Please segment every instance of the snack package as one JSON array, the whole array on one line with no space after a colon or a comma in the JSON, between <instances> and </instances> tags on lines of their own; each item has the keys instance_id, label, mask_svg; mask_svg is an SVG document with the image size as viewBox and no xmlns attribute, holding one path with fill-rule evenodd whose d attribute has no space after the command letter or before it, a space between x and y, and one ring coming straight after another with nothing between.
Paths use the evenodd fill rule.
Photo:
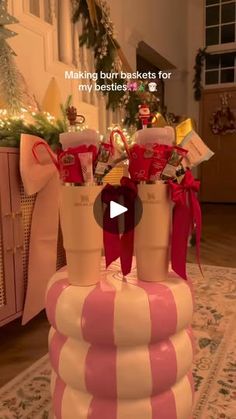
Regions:
<instances>
[{"instance_id":1,"label":"snack package","mask_svg":"<svg viewBox=\"0 0 236 419\"><path fill-rule=\"evenodd\" d=\"M101 143L99 150L95 168L95 177L98 179L102 179L111 164L112 160L112 149L111 144L107 143Z\"/></svg>"},{"instance_id":2,"label":"snack package","mask_svg":"<svg viewBox=\"0 0 236 419\"><path fill-rule=\"evenodd\" d=\"M194 129L196 125L193 119L189 118L188 118L177 125L175 129L176 133L176 145L180 146L180 145L183 140L187 135L190 132Z\"/></svg>"},{"instance_id":3,"label":"snack package","mask_svg":"<svg viewBox=\"0 0 236 419\"><path fill-rule=\"evenodd\" d=\"M172 148L172 151L170 156L165 167L161 174L161 179L164 180L174 179L176 176L176 171L182 160L187 155L188 151L180 147L176 146Z\"/></svg>"},{"instance_id":4,"label":"snack package","mask_svg":"<svg viewBox=\"0 0 236 419\"><path fill-rule=\"evenodd\" d=\"M193 129L184 139L181 143L180 146L187 150L188 150L188 154L186 157L186 159L190 168L193 167L197 166L204 161L206 161L210 159L214 154L206 145L199 136Z\"/></svg>"},{"instance_id":5,"label":"snack package","mask_svg":"<svg viewBox=\"0 0 236 419\"><path fill-rule=\"evenodd\" d=\"M82 173L80 160L79 158L79 154L87 153L91 153L93 162L95 161L97 154L97 149L95 145L91 145L89 146L85 145L81 145L81 146L70 148L64 151L61 151L58 155L58 160L60 176L63 182L74 183L84 183L83 173Z\"/></svg>"},{"instance_id":6,"label":"snack package","mask_svg":"<svg viewBox=\"0 0 236 419\"><path fill-rule=\"evenodd\" d=\"M152 160L154 153L153 149L149 149L144 147L137 144L134 144L129 153L129 172L132 180L139 182L140 181L148 181L149 179L149 175L151 164L152 164Z\"/></svg>"},{"instance_id":7,"label":"snack package","mask_svg":"<svg viewBox=\"0 0 236 419\"><path fill-rule=\"evenodd\" d=\"M152 181L156 181L161 179L161 174L163 171L164 167L165 167L170 156L171 155L172 147L171 147L167 145L154 144L153 147L154 155L153 153L152 161L149 174L149 180Z\"/></svg>"},{"instance_id":8,"label":"snack package","mask_svg":"<svg viewBox=\"0 0 236 419\"><path fill-rule=\"evenodd\" d=\"M83 183L83 178L81 168L79 163L74 153L69 151L65 151L60 153L58 157L59 167L60 177L63 182L67 183Z\"/></svg>"},{"instance_id":9,"label":"snack package","mask_svg":"<svg viewBox=\"0 0 236 419\"><path fill-rule=\"evenodd\" d=\"M86 152L82 153L78 153L78 157L79 159L84 183L93 183L93 157L92 152Z\"/></svg>"},{"instance_id":10,"label":"snack package","mask_svg":"<svg viewBox=\"0 0 236 419\"><path fill-rule=\"evenodd\" d=\"M181 163L179 167L178 165L176 172L176 176L175 180L180 184L185 176L185 174L188 169L184 167L182 163Z\"/></svg>"}]
</instances>

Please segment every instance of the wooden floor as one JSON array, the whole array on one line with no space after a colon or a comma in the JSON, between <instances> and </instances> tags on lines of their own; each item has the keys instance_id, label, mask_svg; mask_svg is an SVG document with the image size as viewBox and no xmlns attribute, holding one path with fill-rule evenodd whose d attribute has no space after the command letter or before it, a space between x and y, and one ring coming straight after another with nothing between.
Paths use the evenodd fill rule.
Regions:
<instances>
[{"instance_id":1,"label":"wooden floor","mask_svg":"<svg viewBox=\"0 0 236 419\"><path fill-rule=\"evenodd\" d=\"M236 267L236 204L227 204L223 205L219 204L202 204L202 210L203 222L201 246L201 263L204 264L216 265L221 266ZM195 248L190 248L188 254L188 262L195 262Z\"/></svg>"},{"instance_id":2,"label":"wooden floor","mask_svg":"<svg viewBox=\"0 0 236 419\"><path fill-rule=\"evenodd\" d=\"M7 382L42 356L47 352L47 338L49 327L45 314L42 313L28 325L21 327L19 319L10 324L0 328L0 386ZM203 227L201 249L201 263L224 266L236 267L236 205L202 205L203 217ZM188 257L188 262L195 262L195 249L190 247Z\"/></svg>"}]
</instances>

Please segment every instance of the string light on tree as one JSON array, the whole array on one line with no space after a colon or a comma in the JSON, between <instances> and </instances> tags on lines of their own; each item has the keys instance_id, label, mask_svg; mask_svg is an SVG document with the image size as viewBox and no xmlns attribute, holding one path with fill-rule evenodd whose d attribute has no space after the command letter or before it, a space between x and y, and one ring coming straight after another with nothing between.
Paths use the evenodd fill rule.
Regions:
<instances>
[{"instance_id":1,"label":"string light on tree","mask_svg":"<svg viewBox=\"0 0 236 419\"><path fill-rule=\"evenodd\" d=\"M5 27L7 25L13 24L18 22L16 18L10 15L7 10L7 0L0 0L0 86L1 98L11 112L14 113L19 112L22 105L22 97L23 95L21 85L22 85L21 80L20 74L16 66L13 55L15 55L14 51L11 48L6 41L7 39L12 37L16 35L16 32L14 32Z\"/></svg>"},{"instance_id":2,"label":"string light on tree","mask_svg":"<svg viewBox=\"0 0 236 419\"><path fill-rule=\"evenodd\" d=\"M2 107L6 107L10 113L15 114L20 113L22 106L34 106L37 110L38 106L33 95L28 90L26 83L15 62L14 55L16 55L12 48L9 46L7 40L12 37L18 34L5 26L17 23L17 19L9 14L7 10L7 0L0 0L0 102Z\"/></svg>"}]
</instances>

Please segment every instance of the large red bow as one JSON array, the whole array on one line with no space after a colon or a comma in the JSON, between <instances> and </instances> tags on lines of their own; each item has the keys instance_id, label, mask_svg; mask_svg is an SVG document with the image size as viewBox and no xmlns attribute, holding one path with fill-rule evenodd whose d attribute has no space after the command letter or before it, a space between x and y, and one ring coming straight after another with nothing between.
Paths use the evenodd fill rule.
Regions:
<instances>
[{"instance_id":1,"label":"large red bow","mask_svg":"<svg viewBox=\"0 0 236 419\"><path fill-rule=\"evenodd\" d=\"M123 275L127 275L131 271L134 245L135 201L137 194L137 186L131 179L124 177L121 180L121 185L117 187L109 184L105 186L102 192L102 202L107 205L104 213L103 226L103 232L106 266L107 267L120 256L121 266ZM123 199L122 204L129 209L124 215L124 233L120 235L119 228L119 222L118 217L111 219L110 216L110 203L112 200L119 203L121 196Z\"/></svg>"},{"instance_id":2,"label":"large red bow","mask_svg":"<svg viewBox=\"0 0 236 419\"><path fill-rule=\"evenodd\" d=\"M171 255L172 269L180 276L185 279L187 279L186 270L186 263L188 239L190 233L196 228L196 254L198 263L201 271L200 262L200 244L202 220L200 205L196 195L200 187L200 181L195 180L191 172L187 171L181 184L177 184L171 181L169 183L171 190L171 194L172 200L175 204L173 212L172 244Z\"/></svg>"}]
</instances>

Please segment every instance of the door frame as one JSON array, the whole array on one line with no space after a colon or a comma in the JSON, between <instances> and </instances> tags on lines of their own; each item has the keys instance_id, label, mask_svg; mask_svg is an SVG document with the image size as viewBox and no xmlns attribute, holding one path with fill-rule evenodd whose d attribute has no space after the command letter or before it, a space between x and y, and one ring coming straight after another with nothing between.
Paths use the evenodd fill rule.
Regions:
<instances>
[{"instance_id":1,"label":"door frame","mask_svg":"<svg viewBox=\"0 0 236 419\"><path fill-rule=\"evenodd\" d=\"M204 104L204 95L208 93L223 93L227 90L233 91L236 92L236 86L231 86L233 85L229 86L228 85L228 89L226 86L217 88L216 87L212 88L206 88L202 90L202 96L199 105L199 131L200 135L204 142L203 133L203 124ZM202 176L203 170L201 164L198 168L198 177L200 181L201 183L203 178ZM201 187L200 189L200 195L199 193L200 203L201 201Z\"/></svg>"}]
</instances>

